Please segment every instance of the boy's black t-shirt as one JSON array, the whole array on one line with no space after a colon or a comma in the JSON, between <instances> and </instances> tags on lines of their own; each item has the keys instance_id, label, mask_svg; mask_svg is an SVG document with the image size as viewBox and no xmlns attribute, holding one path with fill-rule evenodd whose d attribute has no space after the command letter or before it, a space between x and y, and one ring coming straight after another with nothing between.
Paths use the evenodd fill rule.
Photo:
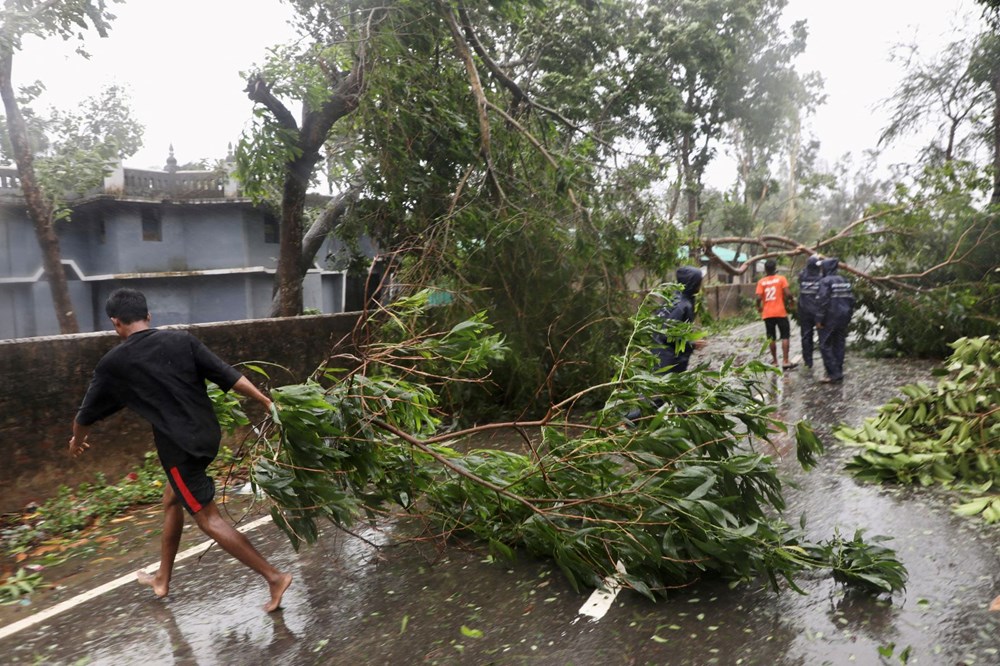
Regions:
<instances>
[{"instance_id":1,"label":"boy's black t-shirt","mask_svg":"<svg viewBox=\"0 0 1000 666\"><path fill-rule=\"evenodd\" d=\"M201 342L185 331L151 329L132 333L126 340L108 352L97 365L92 380L76 418L81 425L89 425L127 406L151 423L159 450L169 442L192 456L215 457L222 434L205 386L206 379L215 383L224 391L228 391L243 375L215 355Z\"/></svg>"}]
</instances>

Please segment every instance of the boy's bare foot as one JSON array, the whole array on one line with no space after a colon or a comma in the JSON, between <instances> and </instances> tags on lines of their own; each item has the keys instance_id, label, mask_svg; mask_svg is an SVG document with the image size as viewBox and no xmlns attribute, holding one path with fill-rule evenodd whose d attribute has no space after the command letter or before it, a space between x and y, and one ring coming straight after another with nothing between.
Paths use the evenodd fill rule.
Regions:
<instances>
[{"instance_id":1,"label":"boy's bare foot","mask_svg":"<svg viewBox=\"0 0 1000 666\"><path fill-rule=\"evenodd\" d=\"M155 595L160 598L167 596L169 589L169 583L160 583L155 575L153 575L141 570L136 572L136 576L139 583L145 585L152 587Z\"/></svg>"},{"instance_id":2,"label":"boy's bare foot","mask_svg":"<svg viewBox=\"0 0 1000 666\"><path fill-rule=\"evenodd\" d=\"M990 611L1000 611L1000 595L994 599L989 608Z\"/></svg>"},{"instance_id":3,"label":"boy's bare foot","mask_svg":"<svg viewBox=\"0 0 1000 666\"><path fill-rule=\"evenodd\" d=\"M281 575L274 581L269 583L271 598L270 602L264 606L265 611L270 613L280 608L282 597L284 593L292 583L293 578L291 574L286 573Z\"/></svg>"}]
</instances>

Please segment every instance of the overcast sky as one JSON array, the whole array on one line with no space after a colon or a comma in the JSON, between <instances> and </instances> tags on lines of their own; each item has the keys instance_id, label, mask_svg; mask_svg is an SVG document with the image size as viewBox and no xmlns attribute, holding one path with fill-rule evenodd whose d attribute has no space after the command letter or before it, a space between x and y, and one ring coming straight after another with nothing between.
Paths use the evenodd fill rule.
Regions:
<instances>
[{"instance_id":1,"label":"overcast sky","mask_svg":"<svg viewBox=\"0 0 1000 666\"><path fill-rule=\"evenodd\" d=\"M89 61L74 53L76 42L32 41L14 58L14 85L23 85L39 78L48 90L42 106L70 107L111 84L121 84L129 90L136 119L145 126L142 149L125 163L136 168L164 167L171 142L180 164L205 158L211 161L225 157L228 143L235 144L252 114L252 104L243 90L246 84L238 73L264 61L268 47L290 40L294 33L286 23L292 11L278 0L130 0L110 7L117 17L106 40L91 32L84 46L92 56Z\"/></svg>"},{"instance_id":2,"label":"overcast sky","mask_svg":"<svg viewBox=\"0 0 1000 666\"><path fill-rule=\"evenodd\" d=\"M848 151L860 156L864 150L875 147L879 136L887 124L888 113L876 107L880 101L892 95L902 77L901 64L888 61L894 45L917 43L925 56L931 56L979 24L980 6L971 0L790 0L784 14L790 20L807 19L809 32L806 51L797 63L800 71L818 71L824 76L827 101L809 122L812 131L821 142L821 156L832 162ZM923 145L918 136L892 149L886 156L887 160L910 160Z\"/></svg>"},{"instance_id":3,"label":"overcast sky","mask_svg":"<svg viewBox=\"0 0 1000 666\"><path fill-rule=\"evenodd\" d=\"M118 15L108 39L94 37L86 42L93 59L84 60L60 42L30 41L14 59L15 86L41 79L49 91L41 104L68 108L111 83L123 84L130 92L137 119L145 125L144 147L126 163L131 166L163 168L171 142L180 163L202 159L223 159L229 143L235 144L253 109L243 90L245 84L238 73L263 60L268 46L288 40L293 34L287 23L291 10L277 0L130 0L111 9ZM787 19L807 19L810 28L807 51L798 64L802 71L818 70L825 78L828 101L810 122L812 132L822 142L821 155L831 162L846 152L858 153L875 145L886 115L874 106L892 92L900 78L899 66L887 62L893 44L918 41L929 55L955 37L955 28L964 24L959 17L978 16L978 5L972 0L788 0ZM918 143L898 147L890 157L910 159Z\"/></svg>"}]
</instances>

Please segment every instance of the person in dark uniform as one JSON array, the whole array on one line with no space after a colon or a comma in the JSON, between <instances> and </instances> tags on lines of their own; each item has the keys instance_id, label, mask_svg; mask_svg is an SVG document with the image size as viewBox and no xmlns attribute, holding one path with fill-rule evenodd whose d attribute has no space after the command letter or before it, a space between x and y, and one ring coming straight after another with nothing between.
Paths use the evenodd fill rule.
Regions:
<instances>
[{"instance_id":1,"label":"person in dark uniform","mask_svg":"<svg viewBox=\"0 0 1000 666\"><path fill-rule=\"evenodd\" d=\"M693 322L695 315L694 297L700 290L703 277L700 269L690 266L682 266L676 270L676 281L684 287L672 303L663 306L655 314L664 321L665 327L667 321ZM690 358L695 350L703 348L704 340L687 343L678 350L674 342L670 340L666 331L654 334L654 344L653 351L659 359L656 371L661 372L683 372L687 370Z\"/></svg>"},{"instance_id":2,"label":"person in dark uniform","mask_svg":"<svg viewBox=\"0 0 1000 666\"><path fill-rule=\"evenodd\" d=\"M821 266L822 257L818 255L812 255L807 260L805 268L798 274L798 281L799 289L797 314L800 331L803 362L809 368L813 368L814 346L814 331L816 322L817 302L819 281L822 277Z\"/></svg>"},{"instance_id":3,"label":"person in dark uniform","mask_svg":"<svg viewBox=\"0 0 1000 666\"><path fill-rule=\"evenodd\" d=\"M161 537L161 559L157 573L136 572L139 583L150 586L158 597L167 596L183 527L185 510L192 515L199 528L232 556L264 578L271 598L264 608L269 612L276 610L292 580L291 574L277 570L254 548L247 538L222 517L214 501L214 481L205 472L220 450L221 430L207 391L206 380L212 381L224 391L231 389L253 399L269 410L272 401L236 370L221 360L187 331L152 329L145 296L135 289L118 289L109 296L105 309L122 341L98 362L89 387L73 424L73 434L69 443L69 453L75 458L91 447L87 440L91 425L127 406L151 423L157 452L169 482L163 486L164 528Z\"/></svg>"},{"instance_id":4,"label":"person in dark uniform","mask_svg":"<svg viewBox=\"0 0 1000 666\"><path fill-rule=\"evenodd\" d=\"M673 321L689 323L695 321L695 296L700 290L703 275L698 268L690 266L682 266L676 270L676 282L682 286L682 290L676 293L672 301L659 308L655 314L664 324L662 332L653 333L653 343L651 350L657 359L655 372L670 373L678 373L686 371L691 357L695 350L703 348L706 342L702 339L686 343L678 349L675 340L671 339L668 322ZM637 407L629 411L624 418L632 425L642 416L642 410ZM660 397L648 400L654 407L659 408L664 402Z\"/></svg>"},{"instance_id":5,"label":"person in dark uniform","mask_svg":"<svg viewBox=\"0 0 1000 666\"><path fill-rule=\"evenodd\" d=\"M819 346L827 377L819 381L826 383L843 381L843 368L848 327L854 308L855 301L851 284L847 279L837 273L839 262L835 257L822 260L823 277L818 281L816 323L819 334Z\"/></svg>"}]
</instances>

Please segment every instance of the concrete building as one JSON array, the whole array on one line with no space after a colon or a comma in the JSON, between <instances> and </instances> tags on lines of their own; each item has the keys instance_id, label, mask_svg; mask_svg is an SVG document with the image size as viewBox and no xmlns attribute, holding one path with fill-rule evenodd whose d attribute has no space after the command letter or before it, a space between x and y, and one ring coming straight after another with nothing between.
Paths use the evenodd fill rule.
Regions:
<instances>
[{"instance_id":1,"label":"concrete building","mask_svg":"<svg viewBox=\"0 0 1000 666\"><path fill-rule=\"evenodd\" d=\"M119 167L106 177L103 189L73 200L71 220L56 223L71 295L82 333L112 328L102 309L109 292L126 285L146 292L156 325L199 323L267 317L270 307L279 245L278 218L241 195L227 172L178 170L172 151L163 171ZM49 287L44 275L41 252L21 195L16 169L0 167L0 340L59 334ZM304 307L311 312L333 313L344 312L346 280L344 271L329 270L320 265L333 249L328 239L304 280Z\"/></svg>"}]
</instances>

